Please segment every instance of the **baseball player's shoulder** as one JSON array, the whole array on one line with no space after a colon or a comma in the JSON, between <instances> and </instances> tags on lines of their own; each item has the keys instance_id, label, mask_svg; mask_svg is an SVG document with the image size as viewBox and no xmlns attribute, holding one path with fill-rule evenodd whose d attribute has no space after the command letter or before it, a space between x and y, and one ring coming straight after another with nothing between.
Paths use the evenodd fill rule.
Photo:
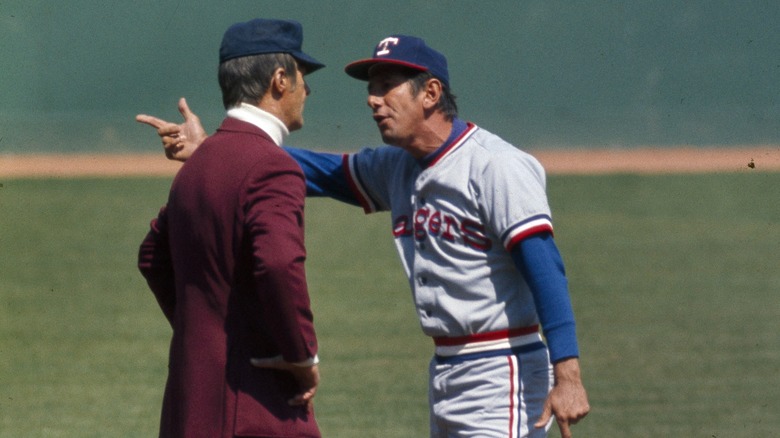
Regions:
<instances>
[{"instance_id":1,"label":"baseball player's shoulder","mask_svg":"<svg viewBox=\"0 0 780 438\"><path fill-rule=\"evenodd\" d=\"M477 155L484 160L484 164L493 166L500 165L516 166L521 165L530 169L537 173L544 174L544 169L540 162L531 154L510 143L499 136L483 128L475 126L475 130L471 138L475 146L481 152Z\"/></svg>"},{"instance_id":2,"label":"baseball player's shoulder","mask_svg":"<svg viewBox=\"0 0 780 438\"><path fill-rule=\"evenodd\" d=\"M355 155L361 155L372 156L378 158L395 160L408 154L402 148L385 145L375 147L364 147L359 150Z\"/></svg>"},{"instance_id":3,"label":"baseball player's shoulder","mask_svg":"<svg viewBox=\"0 0 780 438\"><path fill-rule=\"evenodd\" d=\"M399 147L389 146L386 145L377 147L365 147L356 153L350 154L355 163L360 163L365 166L372 167L376 169L383 169L398 168L414 166L416 162L410 153Z\"/></svg>"}]
</instances>

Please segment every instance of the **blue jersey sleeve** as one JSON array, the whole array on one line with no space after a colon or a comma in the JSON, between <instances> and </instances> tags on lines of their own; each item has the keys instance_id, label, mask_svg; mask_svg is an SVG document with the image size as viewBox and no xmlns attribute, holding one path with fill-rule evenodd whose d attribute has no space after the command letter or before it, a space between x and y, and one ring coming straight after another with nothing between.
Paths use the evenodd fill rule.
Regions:
<instances>
[{"instance_id":1,"label":"blue jersey sleeve","mask_svg":"<svg viewBox=\"0 0 780 438\"><path fill-rule=\"evenodd\" d=\"M516 266L524 275L532 292L542 328L548 343L552 363L565 359L579 356L575 326L575 321L568 290L568 284L565 274L564 264L550 232L543 232L525 238L512 248L511 254Z\"/></svg>"},{"instance_id":2,"label":"blue jersey sleeve","mask_svg":"<svg viewBox=\"0 0 780 438\"><path fill-rule=\"evenodd\" d=\"M293 148L285 146L284 149L301 167L305 176L307 196L318 197L328 197L357 206L361 205L350 187L344 168L343 162L344 158L342 154L315 152L304 149Z\"/></svg>"}]
</instances>

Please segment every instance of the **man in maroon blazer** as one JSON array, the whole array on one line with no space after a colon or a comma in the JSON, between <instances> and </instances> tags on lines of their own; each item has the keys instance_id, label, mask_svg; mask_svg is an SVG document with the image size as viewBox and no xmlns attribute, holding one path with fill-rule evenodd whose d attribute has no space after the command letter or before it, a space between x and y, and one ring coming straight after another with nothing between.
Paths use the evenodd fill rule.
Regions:
<instances>
[{"instance_id":1,"label":"man in maroon blazer","mask_svg":"<svg viewBox=\"0 0 780 438\"><path fill-rule=\"evenodd\" d=\"M218 130L193 154L174 179L166 206L162 208L140 248L139 267L173 329L160 432L160 437L320 437L310 402L319 382L317 346L304 269L305 254L303 224L305 185L302 170L279 146L288 133L302 127L304 102L309 92L302 76L324 66L301 51L303 30L297 22L258 19L233 25L226 31L220 49L219 80L227 116Z\"/></svg>"}]
</instances>

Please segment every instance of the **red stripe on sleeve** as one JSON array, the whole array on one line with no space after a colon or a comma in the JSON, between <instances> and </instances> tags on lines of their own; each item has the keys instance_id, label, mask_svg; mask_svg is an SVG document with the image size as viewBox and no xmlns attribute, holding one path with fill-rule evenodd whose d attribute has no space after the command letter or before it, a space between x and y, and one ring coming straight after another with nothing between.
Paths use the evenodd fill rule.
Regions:
<instances>
[{"instance_id":1,"label":"red stripe on sleeve","mask_svg":"<svg viewBox=\"0 0 780 438\"><path fill-rule=\"evenodd\" d=\"M358 187L358 184L353 177L350 165L350 154L343 154L342 159L342 167L350 188L366 214L374 212L369 201Z\"/></svg>"}]
</instances>

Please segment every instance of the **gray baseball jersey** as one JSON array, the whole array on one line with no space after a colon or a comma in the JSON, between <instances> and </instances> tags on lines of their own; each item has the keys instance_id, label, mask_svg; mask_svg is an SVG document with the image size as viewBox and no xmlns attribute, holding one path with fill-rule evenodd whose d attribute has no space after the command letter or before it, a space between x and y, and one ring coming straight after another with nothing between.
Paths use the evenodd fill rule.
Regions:
<instances>
[{"instance_id":1,"label":"gray baseball jersey","mask_svg":"<svg viewBox=\"0 0 780 438\"><path fill-rule=\"evenodd\" d=\"M431 337L461 337L537 326L538 320L531 292L507 249L527 235L552 228L544 170L536 159L487 131L470 124L459 137L422 164L400 148L388 147L369 149L347 156L346 163L353 189L359 193L366 212L391 211L395 243L408 276L419 318L424 332ZM517 334L538 337L527 331Z\"/></svg>"}]
</instances>

